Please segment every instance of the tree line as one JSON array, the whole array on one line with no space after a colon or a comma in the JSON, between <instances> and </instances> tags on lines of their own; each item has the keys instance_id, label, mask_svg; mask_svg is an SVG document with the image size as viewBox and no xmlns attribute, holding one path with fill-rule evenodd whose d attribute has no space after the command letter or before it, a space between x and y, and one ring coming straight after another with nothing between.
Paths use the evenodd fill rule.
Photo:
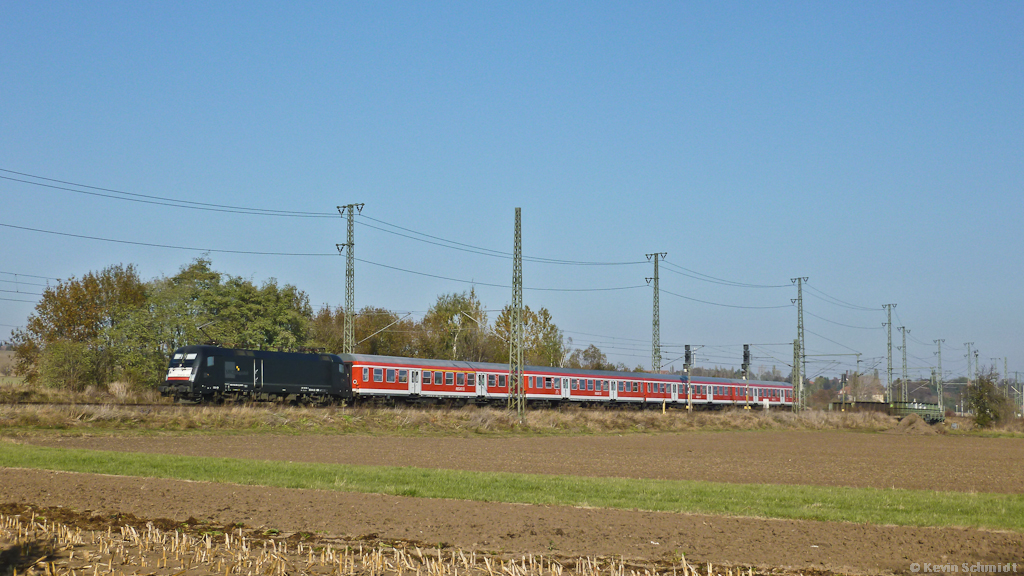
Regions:
<instances>
[{"instance_id":1,"label":"tree line","mask_svg":"<svg viewBox=\"0 0 1024 576\"><path fill-rule=\"evenodd\" d=\"M138 387L155 386L163 379L170 353L182 346L207 343L236 348L276 350L314 349L336 354L342 352L345 314L342 308L323 307L314 311L305 292L290 284L279 285L274 278L256 286L251 280L215 271L209 258L201 257L182 267L176 275L143 281L134 265L116 265L47 287L23 329L13 330L11 342L15 355L15 372L31 383L76 390L122 381ZM513 311L507 305L492 321L473 289L462 293L441 294L420 321L382 308L366 306L354 315L355 353L508 363ZM525 364L628 371L624 364L612 364L596 345L574 349L547 309L523 308Z\"/></svg>"}]
</instances>

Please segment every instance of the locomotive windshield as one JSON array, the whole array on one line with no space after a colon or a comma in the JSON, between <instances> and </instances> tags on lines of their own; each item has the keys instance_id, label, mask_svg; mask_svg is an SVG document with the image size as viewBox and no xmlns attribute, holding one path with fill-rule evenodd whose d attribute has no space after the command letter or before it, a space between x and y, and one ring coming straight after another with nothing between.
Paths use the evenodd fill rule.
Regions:
<instances>
[{"instance_id":1,"label":"locomotive windshield","mask_svg":"<svg viewBox=\"0 0 1024 576\"><path fill-rule=\"evenodd\" d=\"M192 367L195 363L197 357L197 353L190 353L186 354L180 353L174 353L170 362L170 368Z\"/></svg>"}]
</instances>

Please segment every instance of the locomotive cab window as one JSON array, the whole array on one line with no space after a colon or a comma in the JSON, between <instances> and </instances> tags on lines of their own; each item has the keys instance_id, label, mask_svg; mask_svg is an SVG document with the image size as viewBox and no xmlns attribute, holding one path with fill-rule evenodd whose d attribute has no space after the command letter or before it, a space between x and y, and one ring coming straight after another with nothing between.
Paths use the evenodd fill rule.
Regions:
<instances>
[{"instance_id":1,"label":"locomotive cab window","mask_svg":"<svg viewBox=\"0 0 1024 576\"><path fill-rule=\"evenodd\" d=\"M214 364L214 360L215 360L213 356L209 356L211 357L207 357L207 365L208 367L212 367Z\"/></svg>"}]
</instances>

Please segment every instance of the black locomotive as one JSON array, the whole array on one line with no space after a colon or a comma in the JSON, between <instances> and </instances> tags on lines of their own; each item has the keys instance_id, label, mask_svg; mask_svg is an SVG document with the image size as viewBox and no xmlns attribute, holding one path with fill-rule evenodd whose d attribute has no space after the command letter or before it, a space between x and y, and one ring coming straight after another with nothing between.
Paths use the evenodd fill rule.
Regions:
<instances>
[{"instance_id":1,"label":"black locomotive","mask_svg":"<svg viewBox=\"0 0 1024 576\"><path fill-rule=\"evenodd\" d=\"M160 393L183 401L204 402L223 400L259 400L288 399L296 402L316 404L351 398L352 393L349 369L339 356L330 354L314 354L233 349L200 345L179 348L172 355L165 382L159 388Z\"/></svg>"}]
</instances>

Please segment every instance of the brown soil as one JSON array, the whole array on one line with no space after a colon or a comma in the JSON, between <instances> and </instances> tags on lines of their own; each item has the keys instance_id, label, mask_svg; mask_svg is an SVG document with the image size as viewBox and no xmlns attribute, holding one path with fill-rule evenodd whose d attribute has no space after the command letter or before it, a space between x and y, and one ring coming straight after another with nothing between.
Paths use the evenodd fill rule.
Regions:
<instances>
[{"instance_id":1,"label":"brown soil","mask_svg":"<svg viewBox=\"0 0 1024 576\"><path fill-rule=\"evenodd\" d=\"M727 432L605 436L522 437L435 437L216 435L64 437L28 437L20 441L39 445L121 451L367 465L376 465L591 476L697 480L742 483L795 484L1024 494L1024 477L1018 464L1024 461L1024 443L1020 439L947 436L888 435L844 432L778 431Z\"/></svg>"},{"instance_id":2,"label":"brown soil","mask_svg":"<svg viewBox=\"0 0 1024 576\"><path fill-rule=\"evenodd\" d=\"M1024 534L969 529L904 527L458 501L245 486L0 468L0 503L68 509L113 520L128 513L143 519L167 519L159 524L167 527L190 519L216 527L241 523L251 531L307 532L327 537L449 546L509 555L527 553L564 556L622 556L642 562L666 561L685 553L687 560L797 571L859 573L909 572L911 563L1020 562L1024 572ZM601 437L517 438L396 438L341 436L208 436L68 438L33 438L32 443L102 449L310 461L515 471L769 483L790 483L1024 493L1017 463L1024 455L1024 444L1020 440L816 432L741 432Z\"/></svg>"},{"instance_id":3,"label":"brown soil","mask_svg":"<svg viewBox=\"0 0 1024 576\"><path fill-rule=\"evenodd\" d=\"M889 430L884 433L897 434L926 435L934 435L938 433L935 429L919 416L916 414L910 414L900 420L897 426Z\"/></svg>"}]
</instances>

